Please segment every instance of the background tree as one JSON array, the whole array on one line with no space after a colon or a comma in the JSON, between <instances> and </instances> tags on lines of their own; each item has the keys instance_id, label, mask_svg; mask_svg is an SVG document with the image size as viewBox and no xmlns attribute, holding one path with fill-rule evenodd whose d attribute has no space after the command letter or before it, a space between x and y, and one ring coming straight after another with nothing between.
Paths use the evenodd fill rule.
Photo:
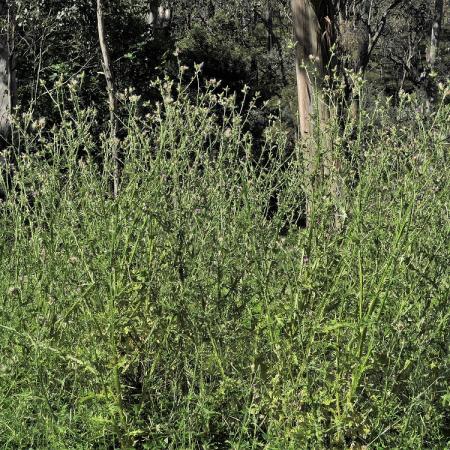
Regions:
<instances>
[{"instance_id":1,"label":"background tree","mask_svg":"<svg viewBox=\"0 0 450 450\"><path fill-rule=\"evenodd\" d=\"M3 141L1 145L8 140L11 130L11 125L10 116L15 105L16 99L16 78L15 55L15 5L13 1L8 1L4 0L0 2L0 18L1 22L0 39L0 137Z\"/></svg>"},{"instance_id":2,"label":"background tree","mask_svg":"<svg viewBox=\"0 0 450 450\"><path fill-rule=\"evenodd\" d=\"M99 42L102 55L102 64L107 86L108 98L108 104L110 116L110 140L112 149L113 171L113 196L117 198L119 185L119 161L117 135L117 94L115 84L115 80L112 67L108 45L106 41L104 18L104 13L102 0L97 0L97 21Z\"/></svg>"},{"instance_id":3,"label":"background tree","mask_svg":"<svg viewBox=\"0 0 450 450\"><path fill-rule=\"evenodd\" d=\"M323 178L331 173L333 163L329 143L326 139L321 142L317 139L318 133L317 128L324 128L329 117L329 109L321 92L322 88L325 84L325 75L329 71L331 51L334 37L330 26L333 16L330 2L303 0L293 0L292 5L296 51L296 69L300 136L305 141L304 150L305 169L310 181L307 191L307 220L310 221L313 213L314 193L318 186L323 183ZM338 195L336 189L332 187L331 192L332 197Z\"/></svg>"},{"instance_id":4,"label":"background tree","mask_svg":"<svg viewBox=\"0 0 450 450\"><path fill-rule=\"evenodd\" d=\"M375 73L381 80L386 93L398 97L398 92L404 90L411 92L420 88L420 74L423 69L423 56L425 52L426 45L425 41L429 33L430 7L428 0L418 0L407 4L395 10L386 26L385 31L380 38L380 45L373 52L372 77Z\"/></svg>"},{"instance_id":5,"label":"background tree","mask_svg":"<svg viewBox=\"0 0 450 450\"><path fill-rule=\"evenodd\" d=\"M436 84L435 79L437 75L435 71L438 53L442 22L444 11L444 0L435 0L434 3L431 31L431 35L429 47L427 53L427 58L428 68L426 79L427 111L429 112L433 103L434 103L436 95Z\"/></svg>"},{"instance_id":6,"label":"background tree","mask_svg":"<svg viewBox=\"0 0 450 450\"><path fill-rule=\"evenodd\" d=\"M341 74L345 78L347 87L347 99L351 104L351 111L353 118L357 117L359 109L359 99L352 82L352 78L347 75L348 68L355 73L365 76L374 51L388 24L392 19L397 8L406 6L411 0L382 0L378 1L368 0L336 0L335 4L336 18L335 22L338 36L338 64L342 66Z\"/></svg>"},{"instance_id":7,"label":"background tree","mask_svg":"<svg viewBox=\"0 0 450 450\"><path fill-rule=\"evenodd\" d=\"M182 64L192 68L194 62L204 62L203 77L219 79L238 95L245 84L250 85L251 93L260 92L261 102L267 101L270 112L275 113L281 100L283 117L290 128L295 125L295 105L296 75L292 69L296 57L292 44L292 19L289 2L271 0L201 0L194 2L175 0L169 2L141 0L119 0L106 4L106 15L109 30L114 30L114 39L109 39L111 60L116 72L116 89L120 91L133 85L150 102L157 101L157 94L149 85L156 76L177 76L177 59L173 55L177 47ZM364 73L373 93L393 95L402 87L412 92L424 89L424 79L418 80L427 64L425 48L429 45L433 4L423 0L330 0L327 4L322 30L329 29L335 37L334 63L339 65L341 75L346 76L346 68ZM16 50L18 71L21 75L18 91L19 104L32 105L51 121L59 114L45 94L47 88L42 83L51 84L60 79L65 82L78 72L85 72L85 78L81 100L85 104L94 103L101 111L100 118L108 115L103 80L97 76L101 69L96 18L96 3L92 0L53 0L49 1L21 0L17 2ZM435 73L446 73L448 27L443 19L441 47L441 57L436 60ZM257 115L252 113L250 128L257 134L261 133L268 116L261 109ZM358 98L353 98L351 79L347 77L347 101L353 101L357 110ZM448 10L443 3L443 16Z\"/></svg>"}]
</instances>

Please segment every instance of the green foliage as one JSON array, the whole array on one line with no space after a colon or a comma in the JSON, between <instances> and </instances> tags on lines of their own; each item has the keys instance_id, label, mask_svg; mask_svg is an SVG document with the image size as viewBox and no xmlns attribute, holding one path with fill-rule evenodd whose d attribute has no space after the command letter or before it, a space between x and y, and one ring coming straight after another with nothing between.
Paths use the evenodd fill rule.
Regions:
<instances>
[{"instance_id":1,"label":"green foliage","mask_svg":"<svg viewBox=\"0 0 450 450\"><path fill-rule=\"evenodd\" d=\"M249 77L251 55L241 46L238 43L230 41L230 35L237 32L235 22L222 17L218 17L216 22L214 19L208 28L200 25L195 25L186 36L177 43L187 63L192 61L199 62L206 62L205 69L208 76L213 77L218 77L226 82L242 86ZM213 32L220 21L221 25L217 30L219 34Z\"/></svg>"},{"instance_id":2,"label":"green foliage","mask_svg":"<svg viewBox=\"0 0 450 450\"><path fill-rule=\"evenodd\" d=\"M6 199L0 205L0 446L5 449L34 448L68 449L109 448L175 449L184 448L352 448L368 445L378 448L444 448L448 437L449 392L448 223L449 178L447 148L449 107L443 105L428 121L414 114L414 100L405 96L398 111L380 103L375 111L361 113L359 138L344 148L342 141L336 141L336 151L344 164L340 176L357 187L348 191L339 210L346 217L340 230L334 227L334 205L324 192L316 192L314 219L307 230L294 225L301 208L305 182L299 150L286 152L287 136L276 118L265 132L264 159L252 154L252 140L233 98L217 92L216 82L193 98L182 85L166 80L156 84L164 100L150 116L140 117L137 96L127 98L126 136L121 143L123 166L119 198L110 198L110 138L94 136L96 111L81 109L73 83L66 99L59 126L47 131L45 123L26 116L18 139L15 167ZM104 165L97 163L98 144L106 156Z\"/></svg>"},{"instance_id":3,"label":"green foliage","mask_svg":"<svg viewBox=\"0 0 450 450\"><path fill-rule=\"evenodd\" d=\"M222 80L231 89L239 92L246 83L255 92L259 91L265 100L279 92L286 83L285 76L285 62L281 51L281 59L276 51L267 52L267 32L256 21L249 26L250 30L245 34L242 29L242 24L237 21L235 17L218 13L205 24L196 24L180 39L176 43L184 63L191 67L193 62L203 62L205 76ZM249 48L253 49L249 53Z\"/></svg>"}]
</instances>

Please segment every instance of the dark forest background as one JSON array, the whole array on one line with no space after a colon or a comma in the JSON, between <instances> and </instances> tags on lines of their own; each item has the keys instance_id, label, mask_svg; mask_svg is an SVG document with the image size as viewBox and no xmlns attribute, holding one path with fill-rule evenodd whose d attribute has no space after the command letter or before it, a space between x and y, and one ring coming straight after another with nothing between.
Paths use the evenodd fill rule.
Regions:
<instances>
[{"instance_id":1,"label":"dark forest background","mask_svg":"<svg viewBox=\"0 0 450 450\"><path fill-rule=\"evenodd\" d=\"M259 91L261 104L267 100L275 111L281 103L284 120L292 126L296 123L295 71L294 67L295 47L290 2L285 0L209 0L164 2L157 0L105 1L105 27L117 91L133 88L147 100L155 101L158 96L150 86L155 77L177 77L180 64L187 67L186 79L194 72L194 63L203 63L202 74L205 79L212 78L220 80L233 91L240 93L245 84L249 86L251 96ZM443 5L438 57L431 70L427 61L433 24L436 19L435 1L426 0L404 0L330 2L340 15L329 19L337 38L334 50L342 67L364 72L369 84L371 97L390 96L396 103L400 91L414 92L425 100L430 94L430 78L433 85L445 80L449 70L450 25L447 4ZM15 27L14 50L17 79L17 100L22 109L31 106L43 116L52 117L52 109L46 91L52 89L55 82L66 83L77 74L84 72L83 104L107 107L105 79L99 75L102 69L97 29L96 6L94 0L22 0L15 2ZM255 132L265 118L262 113L254 118ZM365 43L370 44L370 55L363 51Z\"/></svg>"}]
</instances>

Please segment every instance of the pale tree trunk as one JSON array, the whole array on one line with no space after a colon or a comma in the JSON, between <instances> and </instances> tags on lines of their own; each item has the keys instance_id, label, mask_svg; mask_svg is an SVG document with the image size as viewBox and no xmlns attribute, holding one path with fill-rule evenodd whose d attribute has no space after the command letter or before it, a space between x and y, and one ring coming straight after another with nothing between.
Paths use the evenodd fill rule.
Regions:
<instances>
[{"instance_id":1,"label":"pale tree trunk","mask_svg":"<svg viewBox=\"0 0 450 450\"><path fill-rule=\"evenodd\" d=\"M291 0L294 23L294 29L296 41L296 69L300 135L304 143L304 158L307 181L306 193L307 197L306 213L308 224L313 214L314 200L314 194L317 188L322 186L333 170L333 157L331 153L331 144L327 136L326 125L329 119L329 110L321 92L329 60L329 49L331 42L330 30L324 25L331 20L326 14L324 2L320 0ZM337 189L334 182L330 182L330 193L333 197L337 197Z\"/></svg>"},{"instance_id":2,"label":"pale tree trunk","mask_svg":"<svg viewBox=\"0 0 450 450\"><path fill-rule=\"evenodd\" d=\"M11 133L11 121L10 117L16 102L16 81L15 58L14 44L15 36L15 23L14 4L5 0L0 0L0 15L3 25L0 35L0 136L1 140L0 147L5 145L9 140Z\"/></svg>"},{"instance_id":3,"label":"pale tree trunk","mask_svg":"<svg viewBox=\"0 0 450 450\"><path fill-rule=\"evenodd\" d=\"M113 169L113 196L117 198L119 186L119 148L117 136L117 119L116 115L117 109L117 101L115 84L110 57L105 35L103 7L102 0L97 0L97 21L99 41L102 55L102 65L107 85L108 97L108 103L110 115L110 136L112 149Z\"/></svg>"},{"instance_id":4,"label":"pale tree trunk","mask_svg":"<svg viewBox=\"0 0 450 450\"><path fill-rule=\"evenodd\" d=\"M310 0L292 0L292 7L294 22L294 29L296 41L296 67L300 133L302 138L307 139L311 137L313 129L312 124L312 115L314 112L314 105L317 103L313 97L313 78L316 71L319 82L323 73L325 64L323 56L323 51L321 43L321 31L320 24L312 3Z\"/></svg>"},{"instance_id":5,"label":"pale tree trunk","mask_svg":"<svg viewBox=\"0 0 450 450\"><path fill-rule=\"evenodd\" d=\"M147 22L150 26L154 34L158 34L159 32L163 31L167 32L169 28L172 16L172 9L162 6L160 0L150 0L149 9L150 7L150 13L149 11Z\"/></svg>"},{"instance_id":6,"label":"pale tree trunk","mask_svg":"<svg viewBox=\"0 0 450 450\"><path fill-rule=\"evenodd\" d=\"M431 32L431 36L429 48L427 54L428 71L429 71L426 82L426 95L427 93L426 108L429 113L435 100L436 92L436 84L434 80L435 74L434 74L436 65L442 21L444 10L444 0L435 0L433 20Z\"/></svg>"},{"instance_id":7,"label":"pale tree trunk","mask_svg":"<svg viewBox=\"0 0 450 450\"><path fill-rule=\"evenodd\" d=\"M434 16L433 21L431 33L431 39L429 51L428 56L428 63L433 70L436 63L436 61L438 50L439 40L442 22L444 7L444 0L435 0Z\"/></svg>"},{"instance_id":8,"label":"pale tree trunk","mask_svg":"<svg viewBox=\"0 0 450 450\"><path fill-rule=\"evenodd\" d=\"M148 22L149 24L152 28L156 28L158 27L159 17L159 12L160 4L159 0L150 0L150 6L149 4L150 9L150 13Z\"/></svg>"},{"instance_id":9,"label":"pale tree trunk","mask_svg":"<svg viewBox=\"0 0 450 450\"><path fill-rule=\"evenodd\" d=\"M0 134L3 142L8 139L10 128L10 100L9 87L8 89L10 68L9 61L10 61L6 36L0 36Z\"/></svg>"}]
</instances>

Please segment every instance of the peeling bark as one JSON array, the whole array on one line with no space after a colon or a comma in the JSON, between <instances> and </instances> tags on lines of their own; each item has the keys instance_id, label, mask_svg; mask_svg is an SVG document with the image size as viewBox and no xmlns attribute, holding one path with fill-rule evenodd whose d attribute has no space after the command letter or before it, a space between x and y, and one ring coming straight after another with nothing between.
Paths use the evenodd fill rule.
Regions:
<instances>
[{"instance_id":1,"label":"peeling bark","mask_svg":"<svg viewBox=\"0 0 450 450\"><path fill-rule=\"evenodd\" d=\"M328 14L326 2L307 0L292 0L291 4L293 13L296 44L296 70L300 136L305 143L304 150L304 158L306 175L308 180L307 193L307 221L309 222L312 216L314 192L319 185L330 175L333 165L331 151L331 144L328 140L325 126L329 119L329 110L321 93L329 62L332 37L326 24L331 20ZM337 188L330 186L331 195L337 195Z\"/></svg>"}]
</instances>

